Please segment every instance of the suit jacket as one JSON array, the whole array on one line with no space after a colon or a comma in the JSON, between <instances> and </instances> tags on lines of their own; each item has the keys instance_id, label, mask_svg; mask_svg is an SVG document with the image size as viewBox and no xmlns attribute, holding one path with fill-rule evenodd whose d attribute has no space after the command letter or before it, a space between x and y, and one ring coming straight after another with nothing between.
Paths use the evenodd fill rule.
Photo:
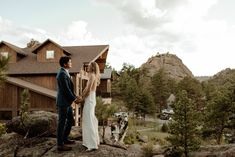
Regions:
<instances>
[{"instance_id":1,"label":"suit jacket","mask_svg":"<svg viewBox=\"0 0 235 157\"><path fill-rule=\"evenodd\" d=\"M57 74L56 78L57 80L57 92L56 105L59 107L67 107L71 105L72 103L76 98L76 96L74 92L74 86L72 81L68 75L64 68L61 68Z\"/></svg>"}]
</instances>

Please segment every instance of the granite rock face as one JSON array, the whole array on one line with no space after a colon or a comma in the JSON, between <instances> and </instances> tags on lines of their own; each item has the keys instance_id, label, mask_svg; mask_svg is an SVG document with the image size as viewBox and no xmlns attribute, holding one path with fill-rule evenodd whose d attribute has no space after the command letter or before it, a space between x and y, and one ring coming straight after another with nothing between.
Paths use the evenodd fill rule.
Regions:
<instances>
[{"instance_id":1,"label":"granite rock face","mask_svg":"<svg viewBox=\"0 0 235 157\"><path fill-rule=\"evenodd\" d=\"M151 77L155 74L161 69L163 69L166 74L170 77L176 80L180 80L187 76L192 77L194 77L191 71L183 64L182 60L177 57L176 55L167 53L165 54L159 54L148 59L148 60L146 63L142 64L141 69L145 69L147 73L147 76Z\"/></svg>"}]
</instances>

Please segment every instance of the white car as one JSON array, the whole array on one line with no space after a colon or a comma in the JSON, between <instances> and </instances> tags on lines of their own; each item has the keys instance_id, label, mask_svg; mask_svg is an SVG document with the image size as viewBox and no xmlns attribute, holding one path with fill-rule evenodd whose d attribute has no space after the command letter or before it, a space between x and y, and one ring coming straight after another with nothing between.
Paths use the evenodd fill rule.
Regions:
<instances>
[{"instance_id":1,"label":"white car","mask_svg":"<svg viewBox=\"0 0 235 157\"><path fill-rule=\"evenodd\" d=\"M127 116L128 118L128 112L117 112L113 114L115 115L113 116L117 117L122 116L123 117Z\"/></svg>"},{"instance_id":2,"label":"white car","mask_svg":"<svg viewBox=\"0 0 235 157\"><path fill-rule=\"evenodd\" d=\"M164 109L163 108L162 113L167 114L174 114L174 113L173 109Z\"/></svg>"}]
</instances>

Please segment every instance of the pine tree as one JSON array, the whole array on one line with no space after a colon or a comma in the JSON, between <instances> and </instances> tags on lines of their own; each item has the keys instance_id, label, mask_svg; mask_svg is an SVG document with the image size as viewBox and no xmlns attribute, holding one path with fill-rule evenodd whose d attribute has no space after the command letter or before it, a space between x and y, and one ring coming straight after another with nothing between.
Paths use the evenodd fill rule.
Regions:
<instances>
[{"instance_id":1,"label":"pine tree","mask_svg":"<svg viewBox=\"0 0 235 157\"><path fill-rule=\"evenodd\" d=\"M95 112L97 117L100 123L101 121L102 123L103 131L103 135L102 136L104 140L105 134L105 121L107 121L109 117L111 117L116 111L117 110L115 105L113 104L104 104L104 102L103 102L101 97L97 97L96 100L97 104L96 105Z\"/></svg>"},{"instance_id":2,"label":"pine tree","mask_svg":"<svg viewBox=\"0 0 235 157\"><path fill-rule=\"evenodd\" d=\"M204 130L206 130L210 131L216 140L217 144L221 144L222 140L222 136L226 127L228 127L229 123L229 119L235 112L235 108L233 91L232 91L225 89L221 89L214 91L212 95L210 100L208 102L206 113L204 128Z\"/></svg>"},{"instance_id":3,"label":"pine tree","mask_svg":"<svg viewBox=\"0 0 235 157\"><path fill-rule=\"evenodd\" d=\"M144 118L144 120L147 114L152 115L154 114L156 110L155 108L154 99L150 92L149 91L145 89L139 88L140 93L141 91L139 102L141 102L137 104L140 106L136 106L136 109L137 113L143 115Z\"/></svg>"},{"instance_id":4,"label":"pine tree","mask_svg":"<svg viewBox=\"0 0 235 157\"><path fill-rule=\"evenodd\" d=\"M22 93L21 92L21 97L20 110L19 114L20 116L21 124L24 130L25 128L26 130L26 121L28 120L29 106L30 105L29 100L29 91L28 89L24 89ZM26 135L27 137L27 134Z\"/></svg>"},{"instance_id":5,"label":"pine tree","mask_svg":"<svg viewBox=\"0 0 235 157\"><path fill-rule=\"evenodd\" d=\"M196 110L195 109L195 105L193 101L189 98L187 93L184 89L177 94L175 104L172 105L174 112L173 119L170 123L169 126L170 130L169 133L171 134L167 139L172 145L172 146L178 150L180 150L184 153L185 157L188 157L188 155L190 151L198 149L200 143L197 136L198 130L197 131L198 122L197 117L198 119L198 114Z\"/></svg>"},{"instance_id":6,"label":"pine tree","mask_svg":"<svg viewBox=\"0 0 235 157\"><path fill-rule=\"evenodd\" d=\"M9 56L8 58L4 57L1 57L0 55L0 83L1 83L5 81L6 73L7 68L9 60Z\"/></svg>"},{"instance_id":7,"label":"pine tree","mask_svg":"<svg viewBox=\"0 0 235 157\"><path fill-rule=\"evenodd\" d=\"M168 78L164 72L164 69L160 69L152 78L152 92L155 102L158 106L157 107L159 110L160 113L163 108L166 108L167 103L167 99L170 95L174 89L173 89L168 85L172 85L173 84L169 84L170 80L170 78ZM171 83L173 83L172 81Z\"/></svg>"},{"instance_id":8,"label":"pine tree","mask_svg":"<svg viewBox=\"0 0 235 157\"><path fill-rule=\"evenodd\" d=\"M188 97L194 101L196 106L198 110L202 110L205 106L205 102L203 98L205 94L204 93L202 86L202 85L199 81L194 78L189 77L185 77L185 78L181 80L178 84L178 87L177 87L179 91L186 90L188 94Z\"/></svg>"}]
</instances>

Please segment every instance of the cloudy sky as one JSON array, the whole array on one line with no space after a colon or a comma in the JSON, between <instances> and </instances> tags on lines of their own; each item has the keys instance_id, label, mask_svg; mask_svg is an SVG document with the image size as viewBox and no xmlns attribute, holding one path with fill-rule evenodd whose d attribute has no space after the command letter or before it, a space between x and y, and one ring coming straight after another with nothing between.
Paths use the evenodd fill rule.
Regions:
<instances>
[{"instance_id":1,"label":"cloudy sky","mask_svg":"<svg viewBox=\"0 0 235 157\"><path fill-rule=\"evenodd\" d=\"M138 67L150 58L158 53L164 53L169 52L177 55L192 72L196 76L213 75L226 68L235 68L235 30L235 12L234 8L235 4L235 0L42 0L38 1L34 0L0 0L0 39L14 44L21 47L25 47L28 42L33 38L42 42L49 38L62 45L89 45L106 44L110 45L108 60L111 66L118 70L122 67L123 63L128 63Z\"/></svg>"}]
</instances>

